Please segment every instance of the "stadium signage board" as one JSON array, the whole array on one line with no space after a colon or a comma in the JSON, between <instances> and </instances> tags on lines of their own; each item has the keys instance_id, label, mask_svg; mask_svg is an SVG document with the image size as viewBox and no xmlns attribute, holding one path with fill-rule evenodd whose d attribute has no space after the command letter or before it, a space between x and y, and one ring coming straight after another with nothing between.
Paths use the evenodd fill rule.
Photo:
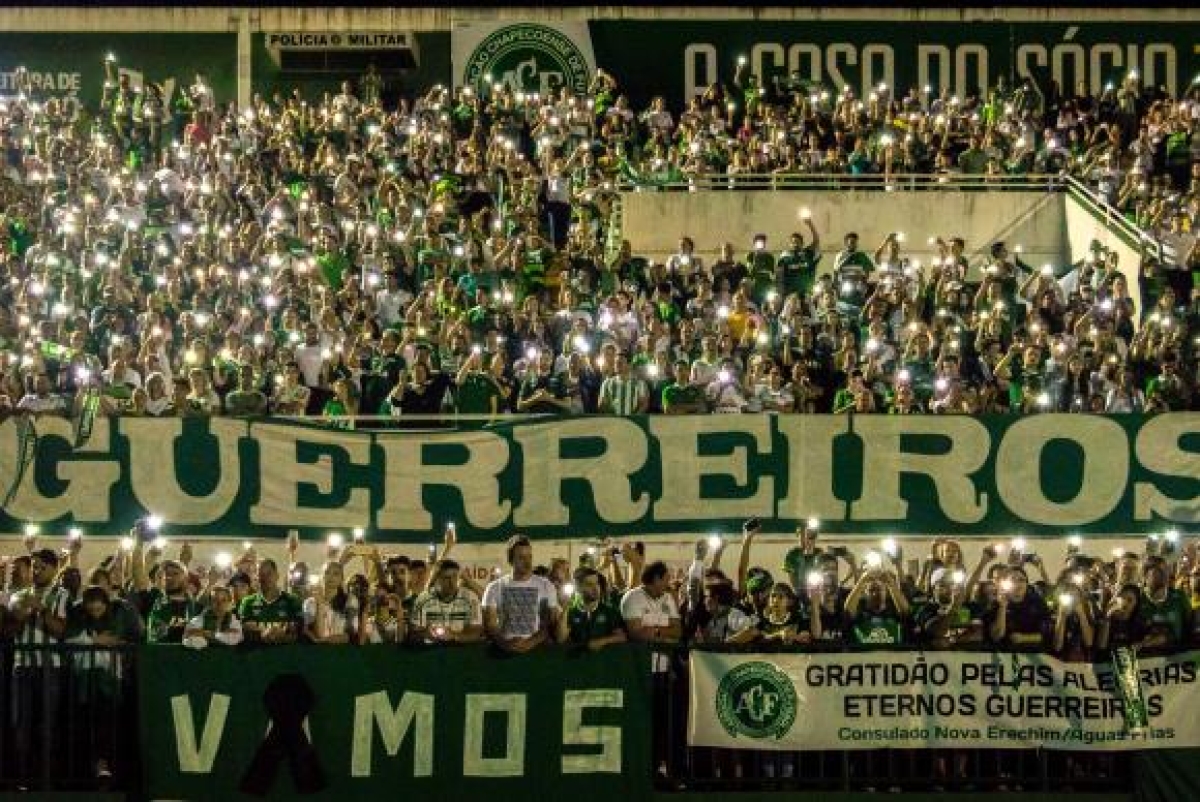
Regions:
<instances>
[{"instance_id":1,"label":"stadium signage board","mask_svg":"<svg viewBox=\"0 0 1200 802\"><path fill-rule=\"evenodd\" d=\"M1193 48L1195 26L1112 22L1049 23L982 21L959 22L901 21L692 21L592 20L589 39L599 65L615 75L636 104L661 94L674 106L704 91L709 84L722 81L730 90L739 57L746 57L749 71L765 83L796 77L807 86L821 87L835 95L848 86L864 102L880 82L906 95L910 87L965 97L1003 78L1010 89L1028 75L1047 93L1052 79L1070 97L1082 81L1089 92L1098 95L1110 82L1118 86L1132 70L1148 85L1164 84L1175 97L1185 92L1200 72L1200 54Z\"/></svg>"},{"instance_id":2,"label":"stadium signage board","mask_svg":"<svg viewBox=\"0 0 1200 802\"><path fill-rule=\"evenodd\" d=\"M520 23L510 24L470 23L454 28L451 42L456 85L465 85L481 91L499 84L519 93L548 97L564 87L579 95L587 90L595 64L586 23Z\"/></svg>"},{"instance_id":3,"label":"stadium signage board","mask_svg":"<svg viewBox=\"0 0 1200 802\"><path fill-rule=\"evenodd\" d=\"M464 543L494 541L517 529L541 538L587 535L735 531L748 516L763 518L766 531L787 531L814 515L828 532L910 534L1062 533L1127 534L1200 524L1200 413L1176 413L1147 417L1133 415L935 416L598 416L507 420L493 425L430 430L360 432L271 421L151 419L99 420L87 442L74 447L75 432L66 420L42 418L31 431L12 419L0 425L0 491L10 494L0 525L15 532L27 521L55 530L77 525L92 533L118 534L144 514L160 515L177 534L270 537L297 528L306 539L360 526L381 540L422 542L453 520Z\"/></svg>"},{"instance_id":4,"label":"stadium signage board","mask_svg":"<svg viewBox=\"0 0 1200 802\"><path fill-rule=\"evenodd\" d=\"M0 96L16 94L19 90L17 71L21 66L26 69L32 97L39 100L54 96L74 97L94 108L99 104L105 78L103 61L110 52L116 57L118 70L129 75L135 88L150 80L161 85L169 103L172 87L191 85L195 72L201 72L220 99L236 97L236 33L39 33L5 32L0 36Z\"/></svg>"},{"instance_id":5,"label":"stadium signage board","mask_svg":"<svg viewBox=\"0 0 1200 802\"><path fill-rule=\"evenodd\" d=\"M320 50L407 48L411 46L408 34L400 32L358 32L354 33L332 32L273 32L265 34L267 48L276 49L299 50L309 49Z\"/></svg>"},{"instance_id":6,"label":"stadium signage board","mask_svg":"<svg viewBox=\"0 0 1200 802\"><path fill-rule=\"evenodd\" d=\"M146 646L139 664L139 696L147 795L155 799L234 799L251 798L339 800L394 798L399 790L433 799L458 798L467 790L508 798L535 788L542 794L579 799L645 798L649 791L649 655L638 646L584 653L555 650L520 656L501 656L483 645L398 651L395 647L321 648L286 646L255 650L211 648L199 652L181 647Z\"/></svg>"}]
</instances>

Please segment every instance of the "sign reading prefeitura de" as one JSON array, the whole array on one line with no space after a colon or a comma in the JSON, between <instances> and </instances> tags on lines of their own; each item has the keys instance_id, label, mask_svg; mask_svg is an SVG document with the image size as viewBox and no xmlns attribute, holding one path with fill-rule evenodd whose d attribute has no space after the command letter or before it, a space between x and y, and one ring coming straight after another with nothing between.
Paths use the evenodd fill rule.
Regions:
<instances>
[{"instance_id":1,"label":"sign reading prefeitura de","mask_svg":"<svg viewBox=\"0 0 1200 802\"><path fill-rule=\"evenodd\" d=\"M848 86L862 99L880 82L906 93L910 87L967 96L1003 78L1009 86L1029 76L1046 92L1053 81L1069 96L1082 84L1094 95L1133 71L1148 85L1164 85L1174 96L1186 92L1200 69L1200 56L1193 46L1195 26L1120 22L885 21L765 20L595 20L583 25L470 24L452 31L455 82L479 85L485 72L516 90L543 93L561 83L556 73L575 75L562 67L568 53L594 54L596 64L615 75L636 104L659 94L676 106L718 81L730 86L739 57L746 57L749 70L765 82L792 77L838 91Z\"/></svg>"},{"instance_id":2,"label":"sign reading prefeitura de","mask_svg":"<svg viewBox=\"0 0 1200 802\"><path fill-rule=\"evenodd\" d=\"M1200 413L1178 413L1155 416L1040 415L1023 417L909 416L688 416L510 419L487 426L361 432L280 422L227 419L99 419L84 443L65 419L9 420L0 425L0 493L6 493L0 524L10 532L31 521L55 530L78 525L93 533L117 534L143 515L157 514L178 532L200 535L282 535L294 527L314 540L332 529L362 527L381 538L421 542L453 520L463 542L493 540L517 528L536 537L730 530L752 515L763 519L767 530L786 531L814 515L828 532L913 534L1062 533L1064 529L1097 534L1148 532L1200 523Z\"/></svg>"}]
</instances>

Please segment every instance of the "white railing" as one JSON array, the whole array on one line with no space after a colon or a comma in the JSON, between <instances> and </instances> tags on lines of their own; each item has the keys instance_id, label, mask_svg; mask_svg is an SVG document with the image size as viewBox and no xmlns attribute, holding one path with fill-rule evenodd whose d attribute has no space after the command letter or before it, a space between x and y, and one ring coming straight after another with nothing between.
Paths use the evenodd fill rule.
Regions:
<instances>
[{"instance_id":1,"label":"white railing","mask_svg":"<svg viewBox=\"0 0 1200 802\"><path fill-rule=\"evenodd\" d=\"M1066 181L1068 194L1082 205L1105 226L1122 238L1137 251L1144 253L1152 253L1161 260L1163 253L1162 242L1149 233L1128 220L1118 209L1107 202L1101 195L1085 184L1074 177L1068 177Z\"/></svg>"},{"instance_id":2,"label":"white railing","mask_svg":"<svg viewBox=\"0 0 1200 802\"><path fill-rule=\"evenodd\" d=\"M621 191L773 190L794 189L816 190L929 191L1064 191L1066 179L1062 174L1002 176L955 174L916 174L778 173L712 174L685 176L648 173L635 178L624 177L618 181L617 188Z\"/></svg>"}]
</instances>

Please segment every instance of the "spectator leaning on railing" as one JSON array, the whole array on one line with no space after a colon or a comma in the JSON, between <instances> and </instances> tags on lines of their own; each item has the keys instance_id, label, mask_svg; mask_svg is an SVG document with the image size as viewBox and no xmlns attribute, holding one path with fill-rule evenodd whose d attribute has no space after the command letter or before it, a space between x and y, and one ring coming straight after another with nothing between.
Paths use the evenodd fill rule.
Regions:
<instances>
[{"instance_id":1,"label":"spectator leaning on railing","mask_svg":"<svg viewBox=\"0 0 1200 802\"><path fill-rule=\"evenodd\" d=\"M677 114L660 98L644 111L631 108L614 76L600 70L586 95L438 87L389 107L357 97L349 83L333 98L256 97L246 109L222 102L199 74L167 103L153 82L139 88L110 61L101 107L89 110L73 99L37 96L27 74L18 71L15 96L0 100L0 140L6 155L0 198L0 415L325 415L336 426L348 415L406 416L433 413L831 412L1152 411L1195 408L1199 255L1193 231L1200 211L1200 86L1176 100L1132 74L1097 98L1023 85L972 98L926 88L877 87L866 97L790 77L761 86L740 66L730 86L713 85ZM926 265L909 256L903 232L861 245L850 229L819 232L805 209L797 231L765 231L743 244L682 232L679 251L658 265L616 238L608 217L618 185L704 180L726 188L799 174L856 173L896 186L902 174L936 178L959 172L982 176L1072 173L1099 190L1162 245L1139 264L1124 264L1098 245L1077 265L1026 266L1016 246L985 242L990 257L968 264L966 243L949 232L922 232L938 255ZM822 259L821 238L841 238L843 248ZM1130 301L1133 280L1141 291L1141 309Z\"/></svg>"}]
</instances>

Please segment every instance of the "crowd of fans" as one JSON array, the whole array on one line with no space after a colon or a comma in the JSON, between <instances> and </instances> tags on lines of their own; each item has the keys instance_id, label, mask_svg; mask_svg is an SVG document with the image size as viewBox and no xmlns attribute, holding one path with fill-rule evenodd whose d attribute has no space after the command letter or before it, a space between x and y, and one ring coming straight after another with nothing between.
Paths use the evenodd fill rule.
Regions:
<instances>
[{"instance_id":1,"label":"crowd of fans","mask_svg":"<svg viewBox=\"0 0 1200 802\"><path fill-rule=\"evenodd\" d=\"M1196 408L1197 224L1200 183L1197 86L1177 101L1131 74L1099 97L1000 85L978 98L881 86L867 97L787 79L760 87L742 64L729 87L716 85L675 112L658 98L645 111L631 108L613 75L598 70L587 96L526 94L503 86L431 90L385 108L375 91L256 97L247 109L219 100L200 74L169 98L154 82L139 87L109 58L102 103L92 110L70 98L37 96L20 71L17 94L0 102L0 241L0 415L323 415L344 426L356 416L529 413L1156 411ZM987 242L989 258L970 265L965 243L948 232L930 237L928 265L907 256L903 234L865 245L850 231L818 232L805 209L797 231L764 232L748 244L681 238L678 252L656 264L608 224L618 188L707 174L782 173L1079 174L1162 241L1140 264L1124 264L1098 244L1076 265L1026 266L1016 246Z\"/></svg>"},{"instance_id":2,"label":"crowd of fans","mask_svg":"<svg viewBox=\"0 0 1200 802\"><path fill-rule=\"evenodd\" d=\"M89 566L81 565L82 540L74 536L64 549L41 547L32 531L25 539L28 554L4 560L0 574L0 643L14 643L11 707L15 731L31 734L63 713L58 689L66 671L77 677L129 678L124 659L91 650L62 654L20 648L63 643L77 646L174 645L197 649L303 643L319 646L378 644L423 648L485 642L506 653L524 653L555 647L594 651L638 641L659 649L654 676L665 681L677 645L763 650L992 650L1051 654L1071 662L1102 660L1116 647L1132 647L1146 656L1200 646L1200 561L1195 540L1182 542L1177 531L1147 538L1142 553L1117 549L1110 555L1089 554L1082 539L1071 537L1062 563L1045 559L1023 539L985 544L974 561L954 539L936 538L927 554L908 559L901 543L891 538L857 555L844 545L824 546L815 520L800 529L780 565L764 565L754 557L761 524L752 519L744 524L736 566L722 565L728 540L698 539L690 566L671 568L643 542L596 540L572 562L560 556L538 563L533 542L517 534L502 548L506 572L496 568L483 586L452 557L456 542L453 526L424 559L383 552L356 531L351 542L331 536L323 565L317 568L297 560L298 541L290 537L284 561L261 554L249 541L240 555L217 554L210 565L199 565L186 541L172 558L152 525L141 521L113 553ZM87 697L76 721L84 734L110 727L116 714L111 697ZM28 767L37 738L16 738L17 766ZM110 772L103 743L98 753L103 776ZM961 776L965 756L952 767Z\"/></svg>"},{"instance_id":3,"label":"crowd of fans","mask_svg":"<svg viewBox=\"0 0 1200 802\"><path fill-rule=\"evenodd\" d=\"M845 546L823 546L815 520L797 531L797 541L777 567L753 564L758 521L744 525L736 566L721 567L728 539L698 539L692 565L674 569L648 555L645 542L594 541L573 563L561 556L536 565L533 543L518 534L504 546L503 560L511 570L479 585L450 555L457 543L453 526L424 559L384 554L356 531L351 543L332 535L326 547L327 560L318 570L297 559L298 540L290 537L284 562L261 554L249 541L240 555L217 554L211 565L198 565L187 542L169 559L165 542L145 521L95 566L80 566L81 538L71 537L67 549L38 548L36 533L25 536L28 555L4 559L0 632L24 645L59 641L103 645L143 642L203 647L252 643L365 644L387 642L431 645L489 640L502 649L521 653L554 642L596 649L629 639L659 643L748 644L775 646L982 648L1052 653L1071 661L1088 660L1116 646L1136 646L1146 654L1200 646L1200 567L1194 542L1181 543L1177 532L1147 537L1143 553L1116 548L1111 556L1088 554L1080 537L1071 537L1063 563L1050 566L1023 538L983 545L976 560L968 562L958 541L934 539L928 554L907 560L902 544L889 538L858 556Z\"/></svg>"}]
</instances>

